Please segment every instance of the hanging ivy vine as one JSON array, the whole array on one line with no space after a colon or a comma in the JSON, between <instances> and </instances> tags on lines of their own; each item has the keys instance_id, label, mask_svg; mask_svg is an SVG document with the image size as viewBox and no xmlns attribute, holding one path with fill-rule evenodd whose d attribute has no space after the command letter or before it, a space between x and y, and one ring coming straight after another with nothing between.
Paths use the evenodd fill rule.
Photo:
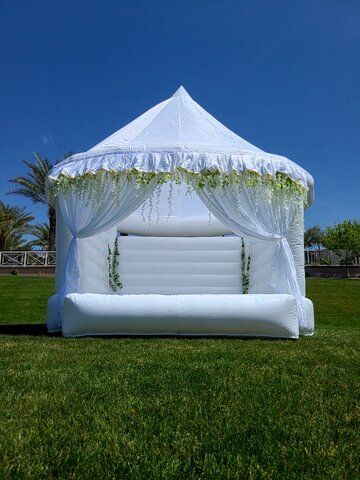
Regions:
<instances>
[{"instance_id":1,"label":"hanging ivy vine","mask_svg":"<svg viewBox=\"0 0 360 480\"><path fill-rule=\"evenodd\" d=\"M108 271L109 285L114 292L122 288L122 284L120 280L120 276L118 272L119 262L119 257L118 238L115 239L113 251L111 249L109 244L108 247L108 254L107 258L108 262Z\"/></svg>"},{"instance_id":2,"label":"hanging ivy vine","mask_svg":"<svg viewBox=\"0 0 360 480\"><path fill-rule=\"evenodd\" d=\"M251 259L250 255L246 255L245 243L243 238L241 238L241 268L242 284L243 292L244 294L248 294L249 290L249 285L250 269Z\"/></svg>"}]
</instances>

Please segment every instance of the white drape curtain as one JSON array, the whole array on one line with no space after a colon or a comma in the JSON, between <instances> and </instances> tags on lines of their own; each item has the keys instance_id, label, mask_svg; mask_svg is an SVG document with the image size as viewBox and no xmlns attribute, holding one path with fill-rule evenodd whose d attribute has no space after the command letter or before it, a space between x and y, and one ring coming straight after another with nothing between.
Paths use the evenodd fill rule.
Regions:
<instances>
[{"instance_id":1,"label":"white drape curtain","mask_svg":"<svg viewBox=\"0 0 360 480\"><path fill-rule=\"evenodd\" d=\"M115 181L109 175L103 175L91 191L85 192L72 185L64 191L60 190L57 196L57 205L60 210L65 223L73 237L70 243L66 260L62 283L58 295L58 326L61 327L61 312L65 296L70 293L75 293L79 291L80 281L80 253L77 239L95 235L113 226L122 221L136 210L153 192L158 182L156 177L147 185L138 184L134 179L125 176Z\"/></svg>"},{"instance_id":2,"label":"white drape curtain","mask_svg":"<svg viewBox=\"0 0 360 480\"><path fill-rule=\"evenodd\" d=\"M262 185L248 186L244 184L230 184L225 188L205 185L198 189L195 182L194 187L198 195L206 206L219 220L236 234L258 242L272 242L274 246L271 264L271 283L275 293L284 293L294 295L297 302L299 325L304 328L306 324L306 312L297 278L296 269L293 255L285 235L303 198L287 191L278 190L270 185Z\"/></svg>"}]
</instances>

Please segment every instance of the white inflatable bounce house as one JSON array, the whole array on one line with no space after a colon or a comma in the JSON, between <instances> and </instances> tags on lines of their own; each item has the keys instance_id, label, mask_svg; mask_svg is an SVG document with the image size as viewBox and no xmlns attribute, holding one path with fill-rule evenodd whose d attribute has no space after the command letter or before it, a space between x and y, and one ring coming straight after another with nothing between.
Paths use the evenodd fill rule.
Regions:
<instances>
[{"instance_id":1,"label":"white inflatable bounce house","mask_svg":"<svg viewBox=\"0 0 360 480\"><path fill-rule=\"evenodd\" d=\"M312 335L314 328L313 304L305 296L304 253L303 249L304 209L313 201L313 179L305 170L286 158L264 152L233 133L203 109L180 87L173 96L157 105L85 153L77 154L55 166L48 177L48 194L57 211L57 237L56 292L48 301L47 324L49 332L62 331L63 336L117 335L253 336L295 339L302 335Z\"/></svg>"}]
</instances>

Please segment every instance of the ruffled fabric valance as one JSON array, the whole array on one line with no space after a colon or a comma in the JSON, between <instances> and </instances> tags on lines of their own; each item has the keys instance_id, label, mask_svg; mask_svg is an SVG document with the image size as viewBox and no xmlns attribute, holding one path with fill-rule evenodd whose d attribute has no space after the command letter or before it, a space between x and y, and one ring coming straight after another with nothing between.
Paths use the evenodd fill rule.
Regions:
<instances>
[{"instance_id":1,"label":"ruffled fabric valance","mask_svg":"<svg viewBox=\"0 0 360 480\"><path fill-rule=\"evenodd\" d=\"M308 204L312 203L313 195L312 179L306 171L285 157L268 154L264 152L254 153L255 152L228 153L173 151L145 152L118 151L96 154L83 153L75 155L55 166L50 173L49 181L55 180L62 175L73 178L89 174L95 174L100 171L117 172L136 170L140 172L171 173L181 169L193 173L200 173L208 171L217 171L227 173L235 172L240 173L252 171L262 175L270 175L274 177L280 172L287 175L292 180L299 183L308 190Z\"/></svg>"}]
</instances>

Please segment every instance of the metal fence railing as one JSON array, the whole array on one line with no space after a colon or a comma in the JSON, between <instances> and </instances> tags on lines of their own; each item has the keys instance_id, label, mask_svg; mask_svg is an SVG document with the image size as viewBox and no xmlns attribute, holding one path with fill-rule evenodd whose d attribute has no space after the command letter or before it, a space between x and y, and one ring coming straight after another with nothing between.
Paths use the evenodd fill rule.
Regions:
<instances>
[{"instance_id":1,"label":"metal fence railing","mask_svg":"<svg viewBox=\"0 0 360 480\"><path fill-rule=\"evenodd\" d=\"M18 268L25 267L51 267L55 266L56 262L56 251L0 251L0 267L14 267Z\"/></svg>"},{"instance_id":2,"label":"metal fence railing","mask_svg":"<svg viewBox=\"0 0 360 480\"><path fill-rule=\"evenodd\" d=\"M53 267L56 263L56 251L0 251L0 267L12 267L16 268L27 267ZM316 264L331 265L335 266L343 263L342 258L337 255L333 252L329 250L304 250L305 260L305 265L312 265ZM352 261L352 265L360 265L360 256L355 256Z\"/></svg>"},{"instance_id":3,"label":"metal fence railing","mask_svg":"<svg viewBox=\"0 0 360 480\"><path fill-rule=\"evenodd\" d=\"M344 262L345 255L339 256L334 252L330 250L326 249L320 250L304 250L305 260L305 265L314 265L314 264L318 265L322 264L323 265L329 265L333 266L342 265L346 262ZM350 263L351 265L360 266L360 256L356 255L351 259Z\"/></svg>"}]
</instances>

